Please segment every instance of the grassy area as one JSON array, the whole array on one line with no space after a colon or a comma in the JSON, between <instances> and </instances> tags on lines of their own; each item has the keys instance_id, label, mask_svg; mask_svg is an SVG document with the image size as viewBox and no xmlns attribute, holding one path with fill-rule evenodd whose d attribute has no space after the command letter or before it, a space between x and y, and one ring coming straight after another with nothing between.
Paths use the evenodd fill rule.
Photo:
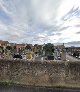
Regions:
<instances>
[{"instance_id":1,"label":"grassy area","mask_svg":"<svg viewBox=\"0 0 80 92\"><path fill-rule=\"evenodd\" d=\"M0 81L0 85L10 85L17 84L12 81Z\"/></svg>"},{"instance_id":2,"label":"grassy area","mask_svg":"<svg viewBox=\"0 0 80 92\"><path fill-rule=\"evenodd\" d=\"M49 89L51 88L54 89L52 88L56 89L54 88L59 89L79 89L80 91L80 87L76 87L70 86L61 85L49 86L41 86L43 85L39 86L30 85L18 84L17 84L12 81L0 81L0 86L13 86L14 85L16 87L24 87L28 88L26 87L33 88L42 88Z\"/></svg>"}]
</instances>

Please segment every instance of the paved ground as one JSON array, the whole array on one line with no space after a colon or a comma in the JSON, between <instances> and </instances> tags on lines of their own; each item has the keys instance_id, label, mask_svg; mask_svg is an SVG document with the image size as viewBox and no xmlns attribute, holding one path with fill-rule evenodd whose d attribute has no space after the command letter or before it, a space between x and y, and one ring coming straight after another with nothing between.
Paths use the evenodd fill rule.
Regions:
<instances>
[{"instance_id":1,"label":"paved ground","mask_svg":"<svg viewBox=\"0 0 80 92\"><path fill-rule=\"evenodd\" d=\"M80 59L78 59L74 57L67 54L66 55L66 59L70 61L80 61Z\"/></svg>"},{"instance_id":2,"label":"paved ground","mask_svg":"<svg viewBox=\"0 0 80 92\"><path fill-rule=\"evenodd\" d=\"M80 88L77 89L73 88L75 89L65 88L57 88L43 87L34 87L26 86L28 87L15 86L2 86L4 85L0 86L0 92L80 92Z\"/></svg>"}]
</instances>

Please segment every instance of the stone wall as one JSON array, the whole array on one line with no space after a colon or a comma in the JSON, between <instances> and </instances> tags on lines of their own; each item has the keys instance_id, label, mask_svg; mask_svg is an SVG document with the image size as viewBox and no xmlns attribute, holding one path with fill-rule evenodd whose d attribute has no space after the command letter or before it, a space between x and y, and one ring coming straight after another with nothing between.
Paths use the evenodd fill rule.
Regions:
<instances>
[{"instance_id":1,"label":"stone wall","mask_svg":"<svg viewBox=\"0 0 80 92\"><path fill-rule=\"evenodd\" d=\"M55 61L51 62L45 62L47 61L43 62L37 61L36 62L26 61L14 61L0 60L0 81L9 82L13 82L17 84L31 85L36 86L58 86L73 87L80 87L80 62L53 62Z\"/></svg>"}]
</instances>

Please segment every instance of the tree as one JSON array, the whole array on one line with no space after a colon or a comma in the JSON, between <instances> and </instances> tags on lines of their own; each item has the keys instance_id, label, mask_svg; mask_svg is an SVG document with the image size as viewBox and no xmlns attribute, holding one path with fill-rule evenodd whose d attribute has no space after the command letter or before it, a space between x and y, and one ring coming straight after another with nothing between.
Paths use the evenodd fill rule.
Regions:
<instances>
[{"instance_id":1,"label":"tree","mask_svg":"<svg viewBox=\"0 0 80 92\"><path fill-rule=\"evenodd\" d=\"M54 45L50 43L49 43L45 44L45 46L43 48L44 52L45 50L45 55L48 56L53 55L54 51Z\"/></svg>"},{"instance_id":2,"label":"tree","mask_svg":"<svg viewBox=\"0 0 80 92\"><path fill-rule=\"evenodd\" d=\"M0 46L0 53L3 53L4 51L2 46Z\"/></svg>"},{"instance_id":3,"label":"tree","mask_svg":"<svg viewBox=\"0 0 80 92\"><path fill-rule=\"evenodd\" d=\"M11 46L7 46L6 49L8 50L12 50L12 47Z\"/></svg>"},{"instance_id":4,"label":"tree","mask_svg":"<svg viewBox=\"0 0 80 92\"><path fill-rule=\"evenodd\" d=\"M27 50L32 51L32 49L30 45L28 45L24 48Z\"/></svg>"}]
</instances>

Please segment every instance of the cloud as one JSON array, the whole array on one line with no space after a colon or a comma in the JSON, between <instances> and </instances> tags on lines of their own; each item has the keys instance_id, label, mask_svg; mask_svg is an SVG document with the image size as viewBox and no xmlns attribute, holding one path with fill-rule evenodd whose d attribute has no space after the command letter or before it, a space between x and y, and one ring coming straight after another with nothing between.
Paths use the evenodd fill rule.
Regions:
<instances>
[{"instance_id":1,"label":"cloud","mask_svg":"<svg viewBox=\"0 0 80 92\"><path fill-rule=\"evenodd\" d=\"M75 27L80 27L80 23L79 25L75 25Z\"/></svg>"},{"instance_id":2,"label":"cloud","mask_svg":"<svg viewBox=\"0 0 80 92\"><path fill-rule=\"evenodd\" d=\"M64 44L66 45L64 46L69 47L71 46L80 47L80 41L72 41Z\"/></svg>"},{"instance_id":3,"label":"cloud","mask_svg":"<svg viewBox=\"0 0 80 92\"><path fill-rule=\"evenodd\" d=\"M0 0L0 30L1 28L0 35L0 39L9 40L7 41L13 42L24 43L22 42L28 43L32 43L32 44L36 43L41 44L50 42L52 43L59 42L63 42L74 41L76 36L76 41L78 41L80 39L79 34L77 36L76 32L79 32L80 18L80 5L79 0L45 0L11 0Z\"/></svg>"},{"instance_id":4,"label":"cloud","mask_svg":"<svg viewBox=\"0 0 80 92\"><path fill-rule=\"evenodd\" d=\"M80 34L80 30L79 32L76 32L76 34Z\"/></svg>"}]
</instances>

